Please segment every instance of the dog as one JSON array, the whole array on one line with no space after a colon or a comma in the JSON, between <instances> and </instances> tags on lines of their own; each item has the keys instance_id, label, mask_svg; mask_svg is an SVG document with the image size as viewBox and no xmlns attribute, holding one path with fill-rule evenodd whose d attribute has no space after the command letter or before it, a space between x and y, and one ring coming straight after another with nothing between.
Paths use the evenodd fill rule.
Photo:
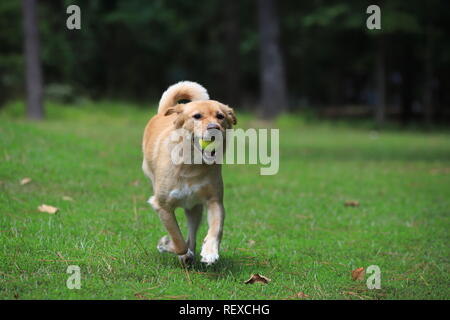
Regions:
<instances>
[{"instance_id":1,"label":"dog","mask_svg":"<svg viewBox=\"0 0 450 320\"><path fill-rule=\"evenodd\" d=\"M202 152L203 160L211 160L214 156L214 151L210 154L204 152L198 142L211 136L210 132L216 130L223 133L237 123L236 117L233 109L226 105L214 100L210 100L206 89L198 83L189 81L183 81L170 86L163 94L160 100L157 114L149 120L144 132L143 141L143 161L142 168L145 174L151 181L154 193L148 201L159 216L161 221L169 233L158 241L157 249L161 252L175 253L184 264L191 264L194 260L196 245L196 234L202 218L203 209L206 208L209 228L201 249L201 262L210 265L218 261L220 244L222 237L225 212L223 201L223 185L220 162L209 164L205 161L200 164L180 163L174 163L171 157L175 145L171 138L171 134L180 129L184 130L192 134L193 145ZM182 235L174 212L177 207L184 208L187 220L188 232L186 241ZM177 103L187 99L188 103Z\"/></svg>"}]
</instances>

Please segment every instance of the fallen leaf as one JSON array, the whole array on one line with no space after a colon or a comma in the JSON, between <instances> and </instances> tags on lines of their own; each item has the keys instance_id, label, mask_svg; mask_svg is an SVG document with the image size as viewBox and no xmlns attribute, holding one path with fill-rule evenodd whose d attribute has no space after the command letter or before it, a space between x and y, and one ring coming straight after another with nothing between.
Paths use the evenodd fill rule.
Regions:
<instances>
[{"instance_id":1,"label":"fallen leaf","mask_svg":"<svg viewBox=\"0 0 450 320\"><path fill-rule=\"evenodd\" d=\"M21 178L20 183L21 185L25 185L31 182L32 180L31 178L27 177L26 177L22 179Z\"/></svg>"},{"instance_id":2,"label":"fallen leaf","mask_svg":"<svg viewBox=\"0 0 450 320\"><path fill-rule=\"evenodd\" d=\"M72 197L68 196L63 196L62 199L66 201L74 201L74 199Z\"/></svg>"},{"instance_id":3,"label":"fallen leaf","mask_svg":"<svg viewBox=\"0 0 450 320\"><path fill-rule=\"evenodd\" d=\"M248 284L252 284L256 282L260 282L266 284L272 280L266 277L256 273L251 276L250 279L247 280L243 283Z\"/></svg>"},{"instance_id":4,"label":"fallen leaf","mask_svg":"<svg viewBox=\"0 0 450 320\"><path fill-rule=\"evenodd\" d=\"M139 293L135 293L134 295L137 299L141 299L141 300L145 299L149 299L144 295Z\"/></svg>"},{"instance_id":5,"label":"fallen leaf","mask_svg":"<svg viewBox=\"0 0 450 320\"><path fill-rule=\"evenodd\" d=\"M39 206L38 209L40 212L44 212L49 214L53 214L57 213L59 209L55 207L49 205L43 204Z\"/></svg>"},{"instance_id":6,"label":"fallen leaf","mask_svg":"<svg viewBox=\"0 0 450 320\"><path fill-rule=\"evenodd\" d=\"M351 200L349 200L345 202L345 206L348 207L359 207L360 205L359 201Z\"/></svg>"},{"instance_id":7,"label":"fallen leaf","mask_svg":"<svg viewBox=\"0 0 450 320\"><path fill-rule=\"evenodd\" d=\"M251 247L255 245L256 241L255 243L255 240L252 240L252 239L248 241L248 245Z\"/></svg>"},{"instance_id":8,"label":"fallen leaf","mask_svg":"<svg viewBox=\"0 0 450 320\"><path fill-rule=\"evenodd\" d=\"M352 279L355 281L364 281L365 271L363 267L355 269L351 272L352 274Z\"/></svg>"}]
</instances>

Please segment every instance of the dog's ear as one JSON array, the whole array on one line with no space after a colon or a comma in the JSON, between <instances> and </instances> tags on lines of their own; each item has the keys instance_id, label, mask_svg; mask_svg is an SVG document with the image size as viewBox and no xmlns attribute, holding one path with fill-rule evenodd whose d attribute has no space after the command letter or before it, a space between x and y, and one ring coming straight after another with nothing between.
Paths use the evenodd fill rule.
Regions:
<instances>
[{"instance_id":1,"label":"dog's ear","mask_svg":"<svg viewBox=\"0 0 450 320\"><path fill-rule=\"evenodd\" d=\"M164 115L167 116L168 116L174 113L180 114L183 111L182 106L183 108L183 104L178 104L174 106L167 109Z\"/></svg>"},{"instance_id":2,"label":"dog's ear","mask_svg":"<svg viewBox=\"0 0 450 320\"><path fill-rule=\"evenodd\" d=\"M237 118L236 118L234 110L231 108L229 108L228 114L232 120L232 124L235 125L237 124Z\"/></svg>"},{"instance_id":3,"label":"dog's ear","mask_svg":"<svg viewBox=\"0 0 450 320\"><path fill-rule=\"evenodd\" d=\"M185 116L183 113L183 108L184 104L178 104L174 106L169 108L168 108L164 115L167 116L168 116L172 114L177 114L177 116L174 122L175 128L181 128L183 125L185 120Z\"/></svg>"},{"instance_id":4,"label":"dog's ear","mask_svg":"<svg viewBox=\"0 0 450 320\"><path fill-rule=\"evenodd\" d=\"M174 123L175 128L178 129L182 127L183 126L186 119L186 115L182 113L180 114L178 114L178 115L173 123Z\"/></svg>"},{"instance_id":5,"label":"dog's ear","mask_svg":"<svg viewBox=\"0 0 450 320\"><path fill-rule=\"evenodd\" d=\"M224 113L225 113L226 117L228 120L232 125L236 125L237 123L237 119L235 115L234 110L230 107L226 105L222 105L221 108Z\"/></svg>"},{"instance_id":6,"label":"dog's ear","mask_svg":"<svg viewBox=\"0 0 450 320\"><path fill-rule=\"evenodd\" d=\"M175 109L172 107L173 108L168 108L165 113L164 115L167 116L172 114L175 113Z\"/></svg>"}]
</instances>

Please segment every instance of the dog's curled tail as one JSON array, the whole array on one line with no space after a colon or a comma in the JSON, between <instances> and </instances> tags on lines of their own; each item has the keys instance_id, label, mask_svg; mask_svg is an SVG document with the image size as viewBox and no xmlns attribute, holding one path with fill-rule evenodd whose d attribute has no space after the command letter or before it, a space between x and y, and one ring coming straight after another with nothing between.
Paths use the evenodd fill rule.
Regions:
<instances>
[{"instance_id":1,"label":"dog's curled tail","mask_svg":"<svg viewBox=\"0 0 450 320\"><path fill-rule=\"evenodd\" d=\"M198 83L190 81L181 81L169 87L163 94L159 102L158 113L166 113L167 109L176 105L179 100L188 100L192 101L199 100L209 100L209 96L206 89Z\"/></svg>"}]
</instances>

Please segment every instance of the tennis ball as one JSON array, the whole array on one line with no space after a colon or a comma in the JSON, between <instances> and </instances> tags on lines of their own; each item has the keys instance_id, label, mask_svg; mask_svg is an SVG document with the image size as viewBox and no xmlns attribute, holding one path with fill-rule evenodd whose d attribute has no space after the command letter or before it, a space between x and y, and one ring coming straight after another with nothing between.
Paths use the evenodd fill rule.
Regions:
<instances>
[{"instance_id":1,"label":"tennis ball","mask_svg":"<svg viewBox=\"0 0 450 320\"><path fill-rule=\"evenodd\" d=\"M206 149L208 146L214 143L214 141L210 141L201 139L199 139L199 142L202 150Z\"/></svg>"}]
</instances>

